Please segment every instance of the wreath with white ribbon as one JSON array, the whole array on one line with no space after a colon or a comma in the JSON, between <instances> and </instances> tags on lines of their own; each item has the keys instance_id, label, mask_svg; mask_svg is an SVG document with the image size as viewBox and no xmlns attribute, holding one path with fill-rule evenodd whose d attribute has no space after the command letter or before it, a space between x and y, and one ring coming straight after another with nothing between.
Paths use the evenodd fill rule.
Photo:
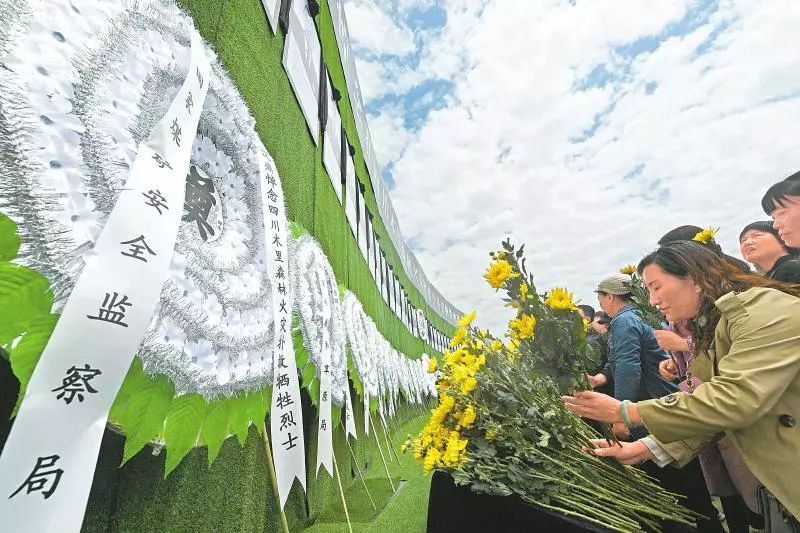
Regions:
<instances>
[{"instance_id":1,"label":"wreath with white ribbon","mask_svg":"<svg viewBox=\"0 0 800 533\"><path fill-rule=\"evenodd\" d=\"M366 314L358 298L351 291L346 291L343 300L343 314L347 338L358 375L363 387L364 393L371 397L376 397L378 392L378 361L370 355L374 353L371 330L375 327L372 321Z\"/></svg>"},{"instance_id":2,"label":"wreath with white ribbon","mask_svg":"<svg viewBox=\"0 0 800 533\"><path fill-rule=\"evenodd\" d=\"M85 262L92 260L92 248L124 184L138 147L178 91L188 65L192 20L172 2L48 2L32 11L27 2L1 2L0 9L5 28L0 33L2 59L0 117L0 210L17 222L22 242L19 261L45 275L53 285L57 307L64 304ZM163 286L160 304L138 353L148 374L164 374L174 383L177 393L197 392L208 398L265 388L272 380L272 289L266 273L262 208L258 190L258 145L253 119L240 95L219 63L213 61L208 95L204 102L201 118L193 144L185 205L167 207L184 211L168 279Z\"/></svg>"},{"instance_id":3,"label":"wreath with white ribbon","mask_svg":"<svg viewBox=\"0 0 800 533\"><path fill-rule=\"evenodd\" d=\"M316 376L320 376L322 365L323 339L323 328L327 329L326 335L329 340L331 353L332 399L335 404L343 406L345 391L349 384L347 380L347 369L345 349L346 336L342 308L339 298L338 286L329 262L317 241L309 235L302 235L297 240L291 255L292 269L295 273L295 300L300 317L300 324L303 335L303 343L316 370ZM326 322L325 317L330 317Z\"/></svg>"}]
</instances>

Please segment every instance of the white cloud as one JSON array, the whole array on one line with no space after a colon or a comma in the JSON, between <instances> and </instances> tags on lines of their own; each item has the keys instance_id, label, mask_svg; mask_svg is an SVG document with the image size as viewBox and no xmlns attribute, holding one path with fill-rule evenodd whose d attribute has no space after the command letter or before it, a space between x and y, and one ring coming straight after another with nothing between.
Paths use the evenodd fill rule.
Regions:
<instances>
[{"instance_id":1,"label":"white cloud","mask_svg":"<svg viewBox=\"0 0 800 533\"><path fill-rule=\"evenodd\" d=\"M403 111L400 106L384 106L377 115L368 115L370 133L380 162L384 165L397 161L402 154L412 138L412 134L404 127Z\"/></svg>"},{"instance_id":2,"label":"white cloud","mask_svg":"<svg viewBox=\"0 0 800 533\"><path fill-rule=\"evenodd\" d=\"M386 54L400 56L413 52L416 48L414 42L414 34L406 25L391 16L391 12L386 10L384 6L380 6L378 0L348 0L345 4L345 10L352 41L357 52L362 48L376 54Z\"/></svg>"},{"instance_id":3,"label":"white cloud","mask_svg":"<svg viewBox=\"0 0 800 533\"><path fill-rule=\"evenodd\" d=\"M423 37L420 65L410 76L384 64L383 80L396 80L389 90L401 92L425 79L446 79L454 83L454 97L431 113L418 131L404 131L396 108L370 118L378 153L395 162L393 200L405 236L419 245L418 260L442 294L464 310L478 309L480 323L501 331L509 313L481 277L489 255L507 235L526 247L528 262L541 291L565 283L589 304L596 305L592 291L598 280L654 248L658 237L679 224L720 225L723 249L736 256L738 231L747 223L765 217L758 203L767 186L800 167L795 140L800 136L800 56L796 51L796 29L800 23L800 4L789 0L722 0L708 22L657 44L657 48L631 61L617 48L677 26L689 9L703 7L699 1L674 2L629 0L579 1L574 6L559 2L446 0L440 4L447 11L447 27ZM601 63L614 75L606 86L579 90L579 82ZM717 35L703 55L696 52L707 41L716 27ZM578 142L598 119L596 135Z\"/></svg>"}]
</instances>

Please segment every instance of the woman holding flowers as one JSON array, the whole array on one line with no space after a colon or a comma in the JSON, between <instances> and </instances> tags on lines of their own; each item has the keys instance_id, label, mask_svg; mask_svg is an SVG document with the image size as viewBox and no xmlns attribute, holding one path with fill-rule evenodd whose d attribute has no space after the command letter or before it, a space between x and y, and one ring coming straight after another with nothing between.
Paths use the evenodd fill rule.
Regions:
<instances>
[{"instance_id":1,"label":"woman holding flowers","mask_svg":"<svg viewBox=\"0 0 800 533\"><path fill-rule=\"evenodd\" d=\"M767 510L781 508L787 521L796 521L800 513L800 485L796 480L800 468L800 431L796 419L800 412L800 289L740 271L698 243L675 242L663 246L640 262L638 270L650 292L651 303L659 307L670 322L688 321L694 340L695 372L702 382L691 394L680 392L658 399L626 403L594 392L579 392L563 398L567 407L581 416L609 423L624 422L629 428L646 427L652 436L632 443L610 444L604 441L594 441L596 455L616 458L625 465L654 459L661 467L671 463L683 464L696 455L701 448L721 434L727 435L754 474L766 489L761 491L762 501L783 504L763 506Z\"/></svg>"}]
</instances>

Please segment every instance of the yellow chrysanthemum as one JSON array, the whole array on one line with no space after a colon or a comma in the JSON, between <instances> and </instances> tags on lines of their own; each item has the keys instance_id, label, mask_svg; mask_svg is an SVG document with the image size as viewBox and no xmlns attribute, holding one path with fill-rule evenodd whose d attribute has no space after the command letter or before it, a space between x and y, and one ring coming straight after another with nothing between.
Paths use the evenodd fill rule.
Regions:
<instances>
[{"instance_id":1,"label":"yellow chrysanthemum","mask_svg":"<svg viewBox=\"0 0 800 533\"><path fill-rule=\"evenodd\" d=\"M440 406L443 410L445 414L451 411L455 404L455 399L451 396L444 395L441 400Z\"/></svg>"},{"instance_id":2,"label":"yellow chrysanthemum","mask_svg":"<svg viewBox=\"0 0 800 533\"><path fill-rule=\"evenodd\" d=\"M424 448L422 443L422 439L416 437L413 441L413 451L415 460L422 461L424 457Z\"/></svg>"},{"instance_id":3,"label":"yellow chrysanthemum","mask_svg":"<svg viewBox=\"0 0 800 533\"><path fill-rule=\"evenodd\" d=\"M476 417L476 413L472 405L468 405L463 413L460 421L461 425L465 428L469 428L474 424Z\"/></svg>"},{"instance_id":4,"label":"yellow chrysanthemum","mask_svg":"<svg viewBox=\"0 0 800 533\"><path fill-rule=\"evenodd\" d=\"M695 241L706 245L715 238L716 233L719 231L719 228L710 227L698 233L693 237L693 241Z\"/></svg>"},{"instance_id":5,"label":"yellow chrysanthemum","mask_svg":"<svg viewBox=\"0 0 800 533\"><path fill-rule=\"evenodd\" d=\"M498 351L502 350L503 346L502 340L496 339L492 342L491 347L494 351Z\"/></svg>"},{"instance_id":6,"label":"yellow chrysanthemum","mask_svg":"<svg viewBox=\"0 0 800 533\"><path fill-rule=\"evenodd\" d=\"M468 439L461 439L459 433L454 431L449 434L445 451L441 459L445 466L453 467L460 465L464 456L464 452L468 443Z\"/></svg>"},{"instance_id":7,"label":"yellow chrysanthemum","mask_svg":"<svg viewBox=\"0 0 800 533\"><path fill-rule=\"evenodd\" d=\"M564 288L554 288L548 295L544 302L548 306L555 310L578 310L573 300L573 294Z\"/></svg>"},{"instance_id":8,"label":"yellow chrysanthemum","mask_svg":"<svg viewBox=\"0 0 800 533\"><path fill-rule=\"evenodd\" d=\"M637 272L637 268L633 265L627 265L619 270L620 273L624 275L632 275Z\"/></svg>"},{"instance_id":9,"label":"yellow chrysanthemum","mask_svg":"<svg viewBox=\"0 0 800 533\"><path fill-rule=\"evenodd\" d=\"M504 260L501 259L491 264L484 275L484 277L492 288L498 289L502 288L507 279L520 277L520 273L514 273L511 264Z\"/></svg>"},{"instance_id":10,"label":"yellow chrysanthemum","mask_svg":"<svg viewBox=\"0 0 800 533\"><path fill-rule=\"evenodd\" d=\"M526 283L522 283L520 287L520 298L523 303L527 300L528 296L529 287Z\"/></svg>"},{"instance_id":11,"label":"yellow chrysanthemum","mask_svg":"<svg viewBox=\"0 0 800 533\"><path fill-rule=\"evenodd\" d=\"M470 326L473 321L476 317L477 313L474 311L463 315L457 324L457 327L466 328Z\"/></svg>"},{"instance_id":12,"label":"yellow chrysanthemum","mask_svg":"<svg viewBox=\"0 0 800 533\"><path fill-rule=\"evenodd\" d=\"M451 347L455 347L461 345L467 336L467 331L463 328L458 328L456 332L451 340L450 345Z\"/></svg>"},{"instance_id":13,"label":"yellow chrysanthemum","mask_svg":"<svg viewBox=\"0 0 800 533\"><path fill-rule=\"evenodd\" d=\"M425 457L423 467L426 472L431 472L439 463L442 455L440 451L436 448L429 448Z\"/></svg>"},{"instance_id":14,"label":"yellow chrysanthemum","mask_svg":"<svg viewBox=\"0 0 800 533\"><path fill-rule=\"evenodd\" d=\"M520 346L520 343L518 339L511 338L507 346L507 356L509 360L512 364L514 363Z\"/></svg>"},{"instance_id":15,"label":"yellow chrysanthemum","mask_svg":"<svg viewBox=\"0 0 800 533\"><path fill-rule=\"evenodd\" d=\"M437 368L437 359L433 358L432 357L429 361L427 372L432 374L432 373L436 372Z\"/></svg>"},{"instance_id":16,"label":"yellow chrysanthemum","mask_svg":"<svg viewBox=\"0 0 800 533\"><path fill-rule=\"evenodd\" d=\"M470 376L464 379L461 383L461 393L465 395L470 393L477 386L477 382L476 378Z\"/></svg>"},{"instance_id":17,"label":"yellow chrysanthemum","mask_svg":"<svg viewBox=\"0 0 800 533\"><path fill-rule=\"evenodd\" d=\"M509 322L509 326L514 336L520 339L532 339L534 336L534 331L536 323L536 318L530 315L523 314Z\"/></svg>"}]
</instances>

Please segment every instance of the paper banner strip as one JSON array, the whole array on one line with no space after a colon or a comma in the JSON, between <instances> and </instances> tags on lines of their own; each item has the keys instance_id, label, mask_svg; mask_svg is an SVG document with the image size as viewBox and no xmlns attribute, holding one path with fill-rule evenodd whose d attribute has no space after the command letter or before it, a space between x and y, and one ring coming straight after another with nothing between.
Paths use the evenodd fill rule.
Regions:
<instances>
[{"instance_id":1,"label":"paper banner strip","mask_svg":"<svg viewBox=\"0 0 800 533\"><path fill-rule=\"evenodd\" d=\"M330 331L331 311L331 304L329 296L327 280L319 275L323 272L318 264L317 273L319 285L323 287L322 293L322 353L320 375L320 386L317 465L316 470L318 475L320 466L324 466L328 473L333 477L333 456L331 414L331 371L332 347Z\"/></svg>"},{"instance_id":2,"label":"paper banner strip","mask_svg":"<svg viewBox=\"0 0 800 533\"><path fill-rule=\"evenodd\" d=\"M193 141L210 79L210 66L198 33L192 30L190 63L186 78L164 117L140 146L125 185L73 289L55 329L30 380L25 396L0 460L0 514L6 531L80 531L108 414L155 310L172 256L183 210L186 177Z\"/></svg>"},{"instance_id":3,"label":"paper banner strip","mask_svg":"<svg viewBox=\"0 0 800 533\"><path fill-rule=\"evenodd\" d=\"M298 479L304 490L306 481L304 435L299 383L291 335L292 305L291 285L288 279L288 230L282 185L271 161L268 168L266 150L261 146L259 164L261 178L260 182L267 247L267 269L273 289L273 314L275 325L273 356L273 384L270 417L270 431L281 510L285 505L294 480Z\"/></svg>"}]
</instances>

